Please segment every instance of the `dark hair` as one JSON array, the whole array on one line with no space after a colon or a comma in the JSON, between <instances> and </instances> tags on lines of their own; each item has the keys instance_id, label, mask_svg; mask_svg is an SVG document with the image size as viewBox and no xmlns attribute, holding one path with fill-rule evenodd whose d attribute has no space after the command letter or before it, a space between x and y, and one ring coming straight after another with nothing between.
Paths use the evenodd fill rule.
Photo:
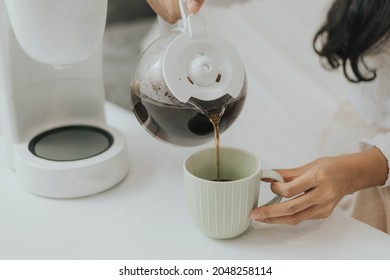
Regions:
<instances>
[{"instance_id":1,"label":"dark hair","mask_svg":"<svg viewBox=\"0 0 390 280\"><path fill-rule=\"evenodd\" d=\"M367 53L376 51L388 39L390 32L390 0L335 0L329 10L325 22L317 32L314 37L313 44L314 49L319 56L324 59L332 69L336 69L342 66L345 77L352 82L370 81L376 79L376 70L368 67L364 61L364 57Z\"/></svg>"}]
</instances>

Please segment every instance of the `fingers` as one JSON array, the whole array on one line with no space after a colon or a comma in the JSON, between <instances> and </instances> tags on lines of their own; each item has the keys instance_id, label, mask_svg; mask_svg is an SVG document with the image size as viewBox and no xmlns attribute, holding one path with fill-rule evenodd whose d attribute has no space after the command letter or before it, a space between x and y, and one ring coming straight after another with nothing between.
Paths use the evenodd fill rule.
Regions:
<instances>
[{"instance_id":1,"label":"fingers","mask_svg":"<svg viewBox=\"0 0 390 280\"><path fill-rule=\"evenodd\" d=\"M316 187L316 183L308 172L305 173L303 167L299 168L291 169L283 169L275 170L283 176L287 183L274 182L270 185L273 192L286 198L293 198L289 200L281 202L277 204L261 207L253 210L250 215L250 218L256 220L271 223L283 223L294 224L298 223L304 219L308 219L312 214L310 210L313 206L319 203L318 199L311 190Z\"/></svg>"},{"instance_id":2,"label":"fingers","mask_svg":"<svg viewBox=\"0 0 390 280\"><path fill-rule=\"evenodd\" d=\"M256 220L266 222L285 223L294 224L300 222L302 218L306 219L310 218L310 213L309 209L318 203L315 196L310 193L312 192L307 192L287 201L285 201L275 204L267 206L260 207L253 210L250 214L250 218Z\"/></svg>"},{"instance_id":3,"label":"fingers","mask_svg":"<svg viewBox=\"0 0 390 280\"><path fill-rule=\"evenodd\" d=\"M291 181L305 173L309 170L310 170L312 163L310 163L299 167L287 169L273 169L277 172L281 174L285 181L286 182L287 182Z\"/></svg>"},{"instance_id":4,"label":"fingers","mask_svg":"<svg viewBox=\"0 0 390 280\"><path fill-rule=\"evenodd\" d=\"M322 209L317 205L314 205L300 212L298 212L292 215L281 216L279 217L274 217L258 219L256 220L258 221L271 224L283 224L296 225L306 220L323 219L329 217L332 212L333 211L325 211Z\"/></svg>"},{"instance_id":5,"label":"fingers","mask_svg":"<svg viewBox=\"0 0 390 280\"><path fill-rule=\"evenodd\" d=\"M200 9L204 1L205 0L188 0L188 5L187 3L188 10L192 13L197 13Z\"/></svg>"},{"instance_id":6,"label":"fingers","mask_svg":"<svg viewBox=\"0 0 390 280\"><path fill-rule=\"evenodd\" d=\"M295 225L305 220L326 218L330 215L337 204L340 198L328 197L328 195L323 196L323 191L319 188L313 188L287 201L285 201L275 204L254 209L250 214L250 218L262 222L278 224L288 224Z\"/></svg>"},{"instance_id":7,"label":"fingers","mask_svg":"<svg viewBox=\"0 0 390 280\"><path fill-rule=\"evenodd\" d=\"M176 23L181 17L180 9L179 7L178 0L147 0L148 3L153 10L161 17L166 21L172 24ZM188 10L192 13L197 13L200 9L202 6L204 2L204 0L188 0L187 5Z\"/></svg>"},{"instance_id":8,"label":"fingers","mask_svg":"<svg viewBox=\"0 0 390 280\"><path fill-rule=\"evenodd\" d=\"M291 198L300 194L306 192L315 187L317 183L314 178L310 173L303 173L301 176L301 171L298 169L290 169L288 170L277 170L284 178L286 182L284 183L278 182L274 182L271 184L271 188L274 193L282 196L286 198Z\"/></svg>"},{"instance_id":9,"label":"fingers","mask_svg":"<svg viewBox=\"0 0 390 280\"><path fill-rule=\"evenodd\" d=\"M166 21L172 24L176 23L180 18L180 12L177 0L147 0L147 1L150 6L154 11L157 14Z\"/></svg>"},{"instance_id":10,"label":"fingers","mask_svg":"<svg viewBox=\"0 0 390 280\"><path fill-rule=\"evenodd\" d=\"M274 217L264 217L255 220L262 222L273 224L285 224L296 225L306 220L322 219L326 218L330 216L332 212L334 207L330 204L323 205L317 204L309 207L301 211L294 213L296 214ZM256 210L254 208L253 212ZM251 215L252 218L252 212Z\"/></svg>"},{"instance_id":11,"label":"fingers","mask_svg":"<svg viewBox=\"0 0 390 280\"><path fill-rule=\"evenodd\" d=\"M165 4L166 12L165 17L167 18L163 18L167 21L172 24L177 22L181 17L180 10L178 5L178 1L166 0L164 0Z\"/></svg>"}]
</instances>

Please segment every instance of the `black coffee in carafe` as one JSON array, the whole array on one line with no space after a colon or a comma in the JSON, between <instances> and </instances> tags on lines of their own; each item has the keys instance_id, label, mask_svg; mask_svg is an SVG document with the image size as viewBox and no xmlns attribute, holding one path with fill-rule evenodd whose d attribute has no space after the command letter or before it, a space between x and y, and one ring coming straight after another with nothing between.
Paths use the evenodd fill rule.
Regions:
<instances>
[{"instance_id":1,"label":"black coffee in carafe","mask_svg":"<svg viewBox=\"0 0 390 280\"><path fill-rule=\"evenodd\" d=\"M222 113L219 123L219 134L223 133L231 125L241 112L245 101L245 94L239 97L234 99L227 95L212 101L201 101L193 98L186 104L177 104L173 105L155 101L145 96L141 99L137 90L132 89L131 96L133 104L133 110L138 120L149 133L162 141L181 146L193 146L203 144L214 140L214 126L210 119L211 115Z\"/></svg>"}]
</instances>

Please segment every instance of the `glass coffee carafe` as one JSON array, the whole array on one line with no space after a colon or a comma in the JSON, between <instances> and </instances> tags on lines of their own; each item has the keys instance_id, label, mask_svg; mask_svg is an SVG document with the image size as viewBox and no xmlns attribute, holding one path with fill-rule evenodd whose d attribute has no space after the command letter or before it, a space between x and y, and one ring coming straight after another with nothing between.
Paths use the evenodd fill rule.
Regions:
<instances>
[{"instance_id":1,"label":"glass coffee carafe","mask_svg":"<svg viewBox=\"0 0 390 280\"><path fill-rule=\"evenodd\" d=\"M188 14L183 5L183 0L179 0L182 18L181 25L170 27L170 31L164 34L150 45L142 54L131 85L131 96L133 111L142 125L150 134L159 139L172 144L183 146L194 146L206 143L214 139L215 130L221 133L231 126L242 110L246 95L246 82L244 66L237 51L223 37L208 32L202 11L196 14ZM159 24L168 24L163 23L161 19Z\"/></svg>"}]
</instances>

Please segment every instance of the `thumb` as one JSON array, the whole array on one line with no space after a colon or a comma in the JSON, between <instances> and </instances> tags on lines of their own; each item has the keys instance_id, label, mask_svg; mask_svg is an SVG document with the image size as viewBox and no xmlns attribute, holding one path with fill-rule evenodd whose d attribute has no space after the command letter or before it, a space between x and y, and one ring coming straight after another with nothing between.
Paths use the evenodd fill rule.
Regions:
<instances>
[{"instance_id":1,"label":"thumb","mask_svg":"<svg viewBox=\"0 0 390 280\"><path fill-rule=\"evenodd\" d=\"M188 0L187 4L188 10L192 13L197 13L200 9L203 4L204 0Z\"/></svg>"}]
</instances>

